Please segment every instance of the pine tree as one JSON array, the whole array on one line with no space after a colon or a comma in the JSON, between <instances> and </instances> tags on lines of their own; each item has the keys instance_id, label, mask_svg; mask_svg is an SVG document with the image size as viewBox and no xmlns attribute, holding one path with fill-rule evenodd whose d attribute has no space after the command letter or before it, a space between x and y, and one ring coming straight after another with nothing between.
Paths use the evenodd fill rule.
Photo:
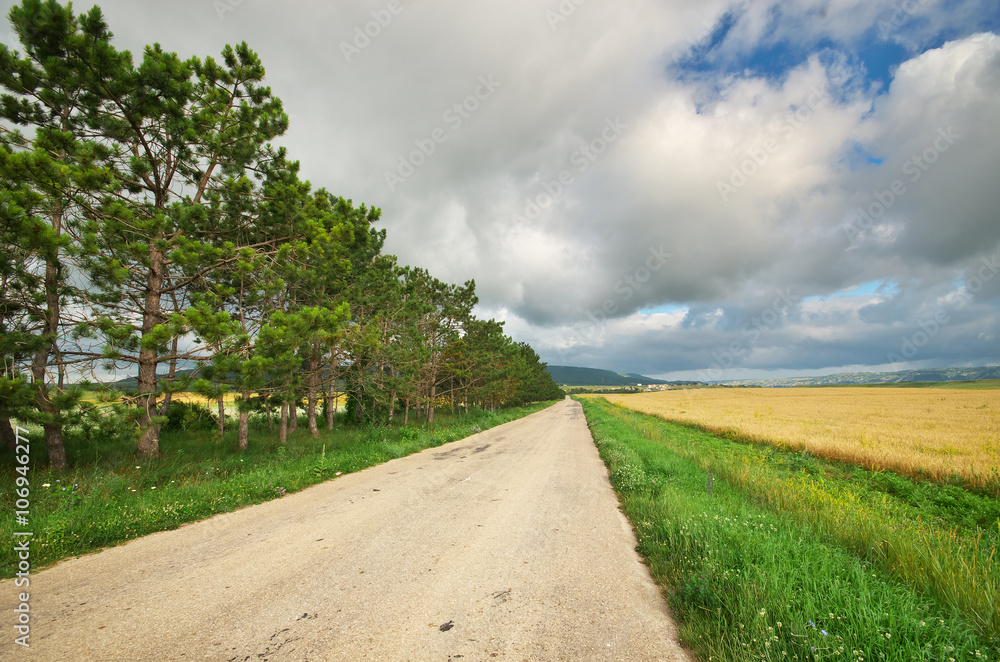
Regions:
<instances>
[{"instance_id":1,"label":"pine tree","mask_svg":"<svg viewBox=\"0 0 1000 662\"><path fill-rule=\"evenodd\" d=\"M5 318L20 314L20 322L8 331L20 335L22 351L31 345L29 369L35 400L33 419L44 427L49 460L55 468L64 468L67 462L63 441L63 426L78 401L78 394L66 384L68 359L63 354L68 322L66 302L76 300L78 292L71 284L71 236L87 207L85 202L107 185L107 176L94 161L103 153L103 145L85 132L86 120L96 105L89 86L92 75L89 65L109 34L97 8L81 18L55 1L26 0L9 11L10 22L24 50L23 57L0 43L0 116L14 128L3 127L0 137L0 183L6 199L5 245L19 252L18 264L6 274L7 285L4 289Z\"/></svg>"},{"instance_id":2,"label":"pine tree","mask_svg":"<svg viewBox=\"0 0 1000 662\"><path fill-rule=\"evenodd\" d=\"M180 341L191 329L183 314L191 305L190 295L201 279L235 259L233 239L241 237L255 218L262 174L284 159L267 142L284 131L288 123L280 103L261 82L265 73L259 59L245 44L224 48L221 64L211 58L183 60L155 45L146 48L142 61L136 66L127 52L117 52L106 42L90 66L95 75L89 84L97 100L95 112L88 119L88 128L106 140L111 147L96 162L114 177L115 186L94 202L83 237L87 255L86 267L94 287L89 301L101 311L91 321L105 341L105 357L117 365L136 366L141 407L139 453L148 457L158 456L159 427L169 403L179 365L205 357L200 348L182 348ZM169 367L166 376L157 372L162 363Z\"/></svg>"}]
</instances>

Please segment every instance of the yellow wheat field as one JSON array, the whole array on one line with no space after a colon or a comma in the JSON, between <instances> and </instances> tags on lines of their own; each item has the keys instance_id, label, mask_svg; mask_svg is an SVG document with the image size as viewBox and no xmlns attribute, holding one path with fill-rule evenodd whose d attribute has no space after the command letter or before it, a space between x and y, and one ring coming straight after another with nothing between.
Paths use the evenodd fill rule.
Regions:
<instances>
[{"instance_id":1,"label":"yellow wheat field","mask_svg":"<svg viewBox=\"0 0 1000 662\"><path fill-rule=\"evenodd\" d=\"M852 462L868 468L886 468L910 475L925 474L939 479L960 473L970 485L996 484L1000 476L1000 390L919 389L907 388L831 388L743 389L697 389L604 396L613 403L675 421L696 424L716 433L729 432L750 440L807 450L817 455Z\"/></svg>"},{"instance_id":2,"label":"yellow wheat field","mask_svg":"<svg viewBox=\"0 0 1000 662\"><path fill-rule=\"evenodd\" d=\"M188 392L173 393L172 400L201 405L208 407L218 406L218 398L208 398L199 394ZM238 393L229 392L224 395L224 402L226 406L235 405L236 401L240 397Z\"/></svg>"}]
</instances>

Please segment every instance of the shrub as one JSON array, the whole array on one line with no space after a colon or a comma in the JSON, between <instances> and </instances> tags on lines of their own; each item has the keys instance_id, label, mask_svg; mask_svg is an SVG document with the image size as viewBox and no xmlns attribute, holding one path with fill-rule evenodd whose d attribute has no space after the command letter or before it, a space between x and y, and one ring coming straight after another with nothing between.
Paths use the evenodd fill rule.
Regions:
<instances>
[{"instance_id":1,"label":"shrub","mask_svg":"<svg viewBox=\"0 0 1000 662\"><path fill-rule=\"evenodd\" d=\"M219 417L206 407L198 404L180 401L175 401L170 404L167 414L167 421L163 429L169 431L206 430L216 429Z\"/></svg>"}]
</instances>

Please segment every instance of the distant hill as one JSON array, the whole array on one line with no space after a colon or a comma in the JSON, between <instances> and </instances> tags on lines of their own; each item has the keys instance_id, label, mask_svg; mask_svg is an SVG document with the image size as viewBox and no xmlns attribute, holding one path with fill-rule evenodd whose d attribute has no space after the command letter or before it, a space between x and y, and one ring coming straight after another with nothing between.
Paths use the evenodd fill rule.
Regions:
<instances>
[{"instance_id":1,"label":"distant hill","mask_svg":"<svg viewBox=\"0 0 1000 662\"><path fill-rule=\"evenodd\" d=\"M137 377L126 377L110 384L110 386L119 391L127 393L138 392L138 381ZM176 372L176 377L182 377L195 374L196 369L183 369ZM167 375L159 373L158 378L165 378Z\"/></svg>"},{"instance_id":2,"label":"distant hill","mask_svg":"<svg viewBox=\"0 0 1000 662\"><path fill-rule=\"evenodd\" d=\"M624 374L600 369L565 366L554 366L550 365L546 367L555 382L560 385L571 386L631 386L641 384L664 384L668 382L633 373Z\"/></svg>"},{"instance_id":3,"label":"distant hill","mask_svg":"<svg viewBox=\"0 0 1000 662\"><path fill-rule=\"evenodd\" d=\"M826 386L864 384L888 384L908 382L943 382L1000 379L1000 366L975 368L944 368L885 372L841 373L827 376L766 379L736 380L721 382L726 385L737 386L786 387L797 386Z\"/></svg>"}]
</instances>

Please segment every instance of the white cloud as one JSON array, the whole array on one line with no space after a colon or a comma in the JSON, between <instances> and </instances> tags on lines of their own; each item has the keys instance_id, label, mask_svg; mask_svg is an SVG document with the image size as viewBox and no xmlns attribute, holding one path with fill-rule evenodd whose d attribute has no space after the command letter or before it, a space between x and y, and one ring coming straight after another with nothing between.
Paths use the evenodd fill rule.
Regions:
<instances>
[{"instance_id":1,"label":"white cloud","mask_svg":"<svg viewBox=\"0 0 1000 662\"><path fill-rule=\"evenodd\" d=\"M160 4L115 1L101 3L119 44L137 52L153 40L184 55L218 54L224 44L245 40L262 56L271 86L294 119L284 143L314 185L382 209L388 251L453 283L475 277L484 316L494 310L515 337L533 343L546 360L657 374L707 368L721 348L749 340L739 328L771 305L777 290L791 290L795 299L835 292L872 280L894 280L900 291L877 302L870 295L805 304L790 311L751 344L740 361L749 369L816 370L835 365L882 363L898 326L915 326L926 306L1000 248L996 211L1000 206L1000 134L994 128L1000 109L1000 39L968 29L988 0L964 0L945 9L936 0L909 0L913 10L894 17L891 4L846 0L775 2L646 2L626 7L608 0L590 0L553 28L545 13L559 4L518 0L492 5L451 0L428 4L400 0L401 11L349 60L342 50L387 2L269 4L245 0L221 15L208 0ZM940 351L941 361L997 360L985 339L995 327L1000 278L987 282L947 332L957 338L928 347L924 357ZM899 66L886 90L870 79L854 48L869 41L901 43L913 55ZM809 50L821 40L832 45L790 64L777 75L740 66L763 49ZM437 129L447 138L393 191L384 176ZM906 187L874 222L845 233L856 209L870 206L898 180ZM567 171L572 180L526 223L515 220ZM914 164L950 128L958 137L924 171ZM592 147L615 118L627 127L597 155ZM573 329L610 309L612 320L586 335ZM728 12L732 27L714 49L703 48ZM637 311L667 304L682 305L680 312L643 315ZM643 277L651 249L671 254ZM680 76L673 57L686 52L692 65ZM959 37L928 51L942 33ZM482 77L499 83L485 95ZM887 17L894 29L879 33Z\"/></svg>"}]
</instances>

